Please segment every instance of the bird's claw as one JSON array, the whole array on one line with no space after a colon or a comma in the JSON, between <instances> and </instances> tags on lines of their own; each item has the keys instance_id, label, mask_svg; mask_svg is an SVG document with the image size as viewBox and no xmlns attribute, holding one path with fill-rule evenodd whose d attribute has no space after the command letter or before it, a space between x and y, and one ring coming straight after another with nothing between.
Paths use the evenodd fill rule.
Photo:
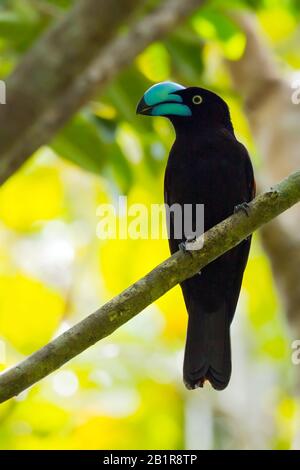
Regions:
<instances>
[{"instance_id":1,"label":"bird's claw","mask_svg":"<svg viewBox=\"0 0 300 470\"><path fill-rule=\"evenodd\" d=\"M187 243L189 243L194 240L186 240L185 242L181 242L178 246L179 250L183 252L184 253L189 253L191 256L191 249L190 251L187 247Z\"/></svg>"},{"instance_id":2,"label":"bird's claw","mask_svg":"<svg viewBox=\"0 0 300 470\"><path fill-rule=\"evenodd\" d=\"M250 213L250 207L248 203L246 202L239 204L234 207L234 213L236 213L242 211L249 217Z\"/></svg>"},{"instance_id":3,"label":"bird's claw","mask_svg":"<svg viewBox=\"0 0 300 470\"><path fill-rule=\"evenodd\" d=\"M178 246L179 250L183 251L185 253L188 251L186 246L186 242L181 242Z\"/></svg>"}]
</instances>

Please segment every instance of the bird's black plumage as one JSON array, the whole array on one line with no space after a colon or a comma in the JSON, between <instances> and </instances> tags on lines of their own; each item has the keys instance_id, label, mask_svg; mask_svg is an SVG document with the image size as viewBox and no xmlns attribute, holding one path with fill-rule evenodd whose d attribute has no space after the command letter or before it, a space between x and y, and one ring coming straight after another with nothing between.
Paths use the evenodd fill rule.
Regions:
<instances>
[{"instance_id":1,"label":"bird's black plumage","mask_svg":"<svg viewBox=\"0 0 300 470\"><path fill-rule=\"evenodd\" d=\"M252 166L247 150L235 137L227 105L219 96L205 89L193 87L175 91L181 98L181 102L191 110L191 115L164 114L172 121L176 132L176 139L170 152L165 175L165 204L204 204L204 227L206 231L232 214L236 206L254 198L255 188ZM192 389L202 385L208 379L216 390L223 390L228 384L231 373L230 327L235 311L240 291L244 269L247 262L251 239L249 238L204 268L201 273L185 281L181 285L189 317L184 360L184 381L187 387ZM173 238L172 218L169 243L172 254L179 249L179 244L186 240Z\"/></svg>"}]
</instances>

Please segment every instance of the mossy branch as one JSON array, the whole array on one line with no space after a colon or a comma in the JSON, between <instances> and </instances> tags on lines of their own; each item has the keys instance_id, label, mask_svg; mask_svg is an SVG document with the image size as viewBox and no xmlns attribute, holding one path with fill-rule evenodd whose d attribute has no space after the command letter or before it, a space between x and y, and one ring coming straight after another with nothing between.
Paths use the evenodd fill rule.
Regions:
<instances>
[{"instance_id":1,"label":"mossy branch","mask_svg":"<svg viewBox=\"0 0 300 470\"><path fill-rule=\"evenodd\" d=\"M0 375L0 403L15 396L51 373L98 341L106 337L176 285L199 272L202 268L221 255L235 246L254 231L280 214L295 204L300 201L300 171L296 171L269 191L260 195L250 203L250 211L249 216L241 212L234 214L205 233L203 249L187 252L179 251L167 259L146 275L96 311L20 363Z\"/></svg>"},{"instance_id":2,"label":"mossy branch","mask_svg":"<svg viewBox=\"0 0 300 470\"><path fill-rule=\"evenodd\" d=\"M164 0L148 13L141 17L140 7L144 4L144 0L78 0L72 9L39 38L21 60L14 71L6 80L6 106L0 106L0 127L1 131L0 148L1 159L0 164L0 185L19 169L32 154L41 146L49 142L66 123L95 93L100 92L122 69L131 64L135 57L153 42L173 31L176 26L186 18L198 7L202 5L203 0ZM131 19L128 26L128 21L132 15L135 20ZM126 30L119 31L121 26ZM127 23L128 30L124 28Z\"/></svg>"}]
</instances>

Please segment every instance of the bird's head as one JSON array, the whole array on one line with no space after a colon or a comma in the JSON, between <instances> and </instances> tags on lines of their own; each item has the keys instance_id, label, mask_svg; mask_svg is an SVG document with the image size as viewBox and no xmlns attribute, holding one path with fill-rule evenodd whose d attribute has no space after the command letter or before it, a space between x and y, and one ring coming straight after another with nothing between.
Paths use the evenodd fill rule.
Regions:
<instances>
[{"instance_id":1,"label":"bird's head","mask_svg":"<svg viewBox=\"0 0 300 470\"><path fill-rule=\"evenodd\" d=\"M216 94L208 90L197 87L190 87L186 88L174 82L163 82L154 85L146 91L144 95L139 102L136 111L139 114L154 116L164 116L170 119L176 129L180 127L196 127L200 128L219 127L224 127L232 129L229 110L225 101Z\"/></svg>"}]
</instances>

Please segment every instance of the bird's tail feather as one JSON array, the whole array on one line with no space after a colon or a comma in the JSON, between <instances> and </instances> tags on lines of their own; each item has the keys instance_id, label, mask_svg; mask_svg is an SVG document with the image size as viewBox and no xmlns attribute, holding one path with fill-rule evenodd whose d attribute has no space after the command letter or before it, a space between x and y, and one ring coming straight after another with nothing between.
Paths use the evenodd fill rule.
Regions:
<instances>
[{"instance_id":1,"label":"bird's tail feather","mask_svg":"<svg viewBox=\"0 0 300 470\"><path fill-rule=\"evenodd\" d=\"M228 384L231 374L231 357L230 334L230 322L228 312L224 304L213 311L209 312L201 311L201 308L189 308L189 314L187 334L184 362L184 381L187 388L192 389L202 386L207 379L215 389L220 390L224 389Z\"/></svg>"}]
</instances>

